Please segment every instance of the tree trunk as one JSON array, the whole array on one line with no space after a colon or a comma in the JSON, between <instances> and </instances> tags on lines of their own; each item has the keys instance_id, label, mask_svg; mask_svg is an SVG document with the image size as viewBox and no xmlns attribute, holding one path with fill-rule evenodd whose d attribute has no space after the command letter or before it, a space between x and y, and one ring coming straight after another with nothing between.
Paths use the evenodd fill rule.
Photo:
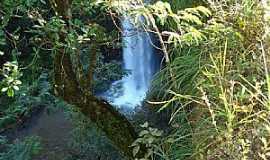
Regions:
<instances>
[{"instance_id":1,"label":"tree trunk","mask_svg":"<svg viewBox=\"0 0 270 160\"><path fill-rule=\"evenodd\" d=\"M90 93L86 93L81 90L78 82L77 82L75 74L72 69L70 56L64 52L60 52L55 56L54 65L54 72L55 94L59 97L63 98L66 102L70 104L80 108L81 112L93 122L101 129L117 148L118 148L127 156L132 157L130 145L135 141L137 135L131 123L122 115L118 112L108 103L104 101L98 99Z\"/></svg>"},{"instance_id":2,"label":"tree trunk","mask_svg":"<svg viewBox=\"0 0 270 160\"><path fill-rule=\"evenodd\" d=\"M95 69L97 62L97 45L96 47L94 43L91 47L90 54L91 54L89 60L89 66L86 80L88 80L88 85L85 86L89 89L90 89L91 92L93 92L93 88L94 74Z\"/></svg>"},{"instance_id":3,"label":"tree trunk","mask_svg":"<svg viewBox=\"0 0 270 160\"><path fill-rule=\"evenodd\" d=\"M81 111L85 116L90 118L92 122L96 124L98 128L102 130L105 134L112 142L119 149L127 156L132 158L132 154L130 146L136 139L137 135L131 123L122 115L117 111L108 103L93 96L90 91L85 90L78 82L76 75L73 70L71 59L69 54L65 53L65 49L63 48L54 56L54 87L56 96L60 97L68 103L76 107L80 108ZM67 23L71 17L70 13L69 4L72 2L69 0L50 0L53 6L58 15L65 19ZM61 36L62 41L64 41L66 37L64 33ZM90 64L91 68L93 64ZM89 76L94 77L91 75L87 75Z\"/></svg>"}]
</instances>

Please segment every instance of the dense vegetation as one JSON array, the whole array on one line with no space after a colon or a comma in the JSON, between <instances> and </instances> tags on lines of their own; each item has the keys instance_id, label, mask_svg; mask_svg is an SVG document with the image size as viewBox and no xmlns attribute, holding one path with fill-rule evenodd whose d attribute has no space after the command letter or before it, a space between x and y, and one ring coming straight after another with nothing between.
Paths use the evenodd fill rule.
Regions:
<instances>
[{"instance_id":1,"label":"dense vegetation","mask_svg":"<svg viewBox=\"0 0 270 160\"><path fill-rule=\"evenodd\" d=\"M251 0L227 0L217 1L213 0L197 1L178 0L174 1L154 1L144 4L139 0L131 3L127 1L96 0L0 0L0 7L0 87L1 91L0 102L0 135L23 124L28 118L33 116L43 108L65 108L76 126L75 131L75 140L72 144L80 154L66 159L90 159L89 151L93 151L87 142L99 137L106 139L104 143L112 150L111 159L119 159L125 157L129 159L159 159L172 160L177 159L214 160L218 159L227 160L270 160L270 90L269 67L269 22L270 6L267 1ZM143 107L149 107L158 112L153 118L165 115L168 126L162 130L151 127L151 123L146 122L140 125L131 123L107 102L96 98L97 94L107 90L113 82L120 79L129 73L121 68L121 30L120 23L122 15L127 15L132 18L134 25L142 26L144 30L152 33L159 43L157 47L164 56L162 69L155 76L147 97L147 104ZM17 141L13 145L5 136L0 136L0 159L27 160L43 152L38 137L32 137ZM122 155L114 156L119 153L113 149L112 144ZM95 136L102 130L102 136ZM139 21L142 16L145 21Z\"/></svg>"}]
</instances>

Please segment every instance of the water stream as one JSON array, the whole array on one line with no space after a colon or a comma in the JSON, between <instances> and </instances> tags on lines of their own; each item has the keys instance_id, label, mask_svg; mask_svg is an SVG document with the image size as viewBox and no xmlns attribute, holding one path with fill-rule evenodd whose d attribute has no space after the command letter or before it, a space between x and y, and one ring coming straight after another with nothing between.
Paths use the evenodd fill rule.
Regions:
<instances>
[{"instance_id":1,"label":"water stream","mask_svg":"<svg viewBox=\"0 0 270 160\"><path fill-rule=\"evenodd\" d=\"M130 71L129 75L125 77L121 80L114 83L113 84L110 90L105 93L105 98L109 100L113 105L123 108L134 109L135 107L140 105L143 100L144 100L154 74L155 74L159 67L159 62L153 46L153 40L150 34L146 32L140 27L135 26L130 22L129 18L124 18L122 21L123 39L122 37L123 45L123 69Z\"/></svg>"}]
</instances>

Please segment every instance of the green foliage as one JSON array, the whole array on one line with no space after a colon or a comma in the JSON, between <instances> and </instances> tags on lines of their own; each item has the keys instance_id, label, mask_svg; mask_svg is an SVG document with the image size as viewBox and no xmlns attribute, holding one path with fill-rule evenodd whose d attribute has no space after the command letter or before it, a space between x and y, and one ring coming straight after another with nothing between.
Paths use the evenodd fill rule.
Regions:
<instances>
[{"instance_id":1,"label":"green foliage","mask_svg":"<svg viewBox=\"0 0 270 160\"><path fill-rule=\"evenodd\" d=\"M140 2L99 0L101 1L73 0L72 11L74 18L68 21L56 16L49 14L49 10L42 10L42 5L46 5L46 1L30 0L2 0L0 8L1 25L0 30L0 55L5 56L9 53L3 52L2 46L7 45L7 39L13 45L10 52L16 62L6 62L1 70L1 91L12 97L16 95L13 100L3 95L1 96L0 127L3 128L31 112L33 106L57 103L50 92L51 86L48 81L49 75L40 73L44 69L36 63L38 58L50 73L52 58L60 51L72 56L72 66L78 78L86 74L90 58L95 52L97 60L94 78L94 90L97 92L108 88L110 82L121 78L126 72L121 70L120 62L106 62L102 55L101 48L119 48L119 42L114 43L119 33L111 27L112 21L107 21L109 16L130 16L136 24L140 25L143 29L152 31L159 37L160 43L165 46L160 50L168 53L168 60L166 65L156 77L151 90L151 97L159 102L152 103L161 105L160 112L169 108L171 112L170 124L172 124L173 131L167 136L162 135L160 131L144 124L138 138L132 145L134 157L138 155L140 150L146 149L145 159L237 159L261 159L265 160L269 159L270 138L269 105L270 90L268 64L269 49L266 32L269 28L264 14L264 8L259 0L251 0L207 1L210 9L202 6L200 1L157 1L145 5ZM22 39L19 25L10 34L6 29L14 17L26 19L32 22L32 28L24 32L31 32L30 45L35 48L30 53L34 58L31 64L21 68L30 69L31 74L21 77L20 68L17 63L22 64L19 57L20 52L16 44ZM34 138L11 146L7 145L8 150L0 155L0 159L30 159L31 155L35 154L39 145L33 142ZM81 154L88 156L94 145L87 143L98 136L89 133L89 130L93 130L92 126L85 125L84 119L76 123L79 127L74 130L75 140L71 145L75 148L81 148ZM19 78L24 78L28 81L21 85ZM146 20L141 21L142 17Z\"/></svg>"},{"instance_id":2,"label":"green foliage","mask_svg":"<svg viewBox=\"0 0 270 160\"><path fill-rule=\"evenodd\" d=\"M14 97L14 90L19 90L19 85L21 85L21 81L18 79L21 77L20 68L18 64L18 57L21 53L18 48L19 43L23 42L21 35L21 29L24 26L18 26L14 28L12 22L16 19L20 19L24 20L26 19L41 6L45 4L45 1L29 0L26 1L22 0L16 0L14 1L6 0L1 1L0 12L0 56L5 57L12 56L12 62L6 62L0 70L1 82L0 86L2 93L6 92L9 97ZM5 49L10 47L8 46L12 44L12 49ZM5 51L7 53L4 53L4 49ZM10 30L8 29L13 28Z\"/></svg>"},{"instance_id":3,"label":"green foliage","mask_svg":"<svg viewBox=\"0 0 270 160\"><path fill-rule=\"evenodd\" d=\"M92 56L96 51L96 62L92 62L96 64L94 70L94 81L93 85L95 93L103 91L109 88L109 86L112 81L118 80L126 73L122 71L120 63L116 61L106 62L102 54L101 48L110 48L114 49L119 48L119 43L115 43L111 42L118 36L118 33L110 28L109 29L99 24L94 22L88 23L82 19L78 18L74 18L68 22L68 28L66 22L59 17L53 17L48 21L42 19L38 20L39 24L34 26L36 28L32 31L36 33L35 38L34 38L38 44L43 45L45 39L45 45L50 44L50 48L52 55L56 54L61 49L64 47L66 53L71 55L73 64L77 77L82 77L86 75L89 69L90 63ZM90 7L92 10L94 6L94 8L97 10L101 9L99 7L95 8L95 3L93 2L88 2L84 4L75 1L73 2L75 15L79 6L84 6L83 13L84 9L88 10L86 6ZM63 34L66 34L64 42L61 38ZM38 18L32 17L36 20ZM93 46L96 48L93 50Z\"/></svg>"},{"instance_id":4,"label":"green foliage","mask_svg":"<svg viewBox=\"0 0 270 160\"><path fill-rule=\"evenodd\" d=\"M1 97L0 100L1 104L0 111L1 114L0 119L0 125L1 131L14 124L18 123L27 117L29 117L33 111L41 107L42 106L52 106L50 107L56 106L57 101L54 96L50 94L51 87L50 83L48 81L48 74L44 73L43 72L38 79L34 81L31 85L23 84L20 88L20 90L16 92L16 96L12 99L8 99L7 97Z\"/></svg>"},{"instance_id":5,"label":"green foliage","mask_svg":"<svg viewBox=\"0 0 270 160\"><path fill-rule=\"evenodd\" d=\"M108 88L112 81L120 79L125 73L121 68L121 63L117 61L109 61L102 56L108 54L103 52L111 49L115 50L119 49L120 45L118 36L120 32L115 30L115 27L108 14L102 6L97 6L95 1L78 1L74 0L72 6L73 19L67 21L53 14L48 1L38 0L17 0L13 1L7 0L2 0L0 7L0 55L11 62L11 58L17 63L7 62L3 67L3 77L1 69L0 88L3 92L7 92L9 96L16 95L12 99L3 94L0 97L0 133L4 130L21 124L25 119L34 114L42 107L58 107L62 104L52 94L52 80L53 59L56 54L63 51L72 57L72 66L75 72L78 77L82 74L86 75L89 65L90 57L94 54L93 49L95 46L97 54L97 62L94 68L94 90L97 92ZM104 153L96 149L96 145L104 144L99 148L103 148L104 152L112 150L116 155L117 159L121 157L107 139L103 136L97 140L100 135L91 125L86 126L81 124L84 122L77 122L77 127L74 132L74 141L72 141L71 148L79 152L79 158L83 159L83 157L92 158L89 152L95 151L97 156ZM7 148L0 157L0 159L10 159L23 160L32 159L32 153L37 154L33 150L37 144L31 143L31 139ZM29 49L25 50L26 46L19 46L25 40ZM22 21L28 25L26 26L17 23L17 21ZM72 158L77 159L76 154ZM19 78L24 82L20 83ZM111 155L104 155L105 158ZM20 90L13 92L19 88ZM20 75L23 71L23 76Z\"/></svg>"},{"instance_id":6,"label":"green foliage","mask_svg":"<svg viewBox=\"0 0 270 160\"><path fill-rule=\"evenodd\" d=\"M110 88L111 81L112 82L119 80L124 76L128 74L127 71L124 71L120 62L115 61L107 62L104 61L104 57L100 56L98 60L97 66L95 70L94 88L94 92L96 93L100 93L105 91Z\"/></svg>"},{"instance_id":7,"label":"green foliage","mask_svg":"<svg viewBox=\"0 0 270 160\"><path fill-rule=\"evenodd\" d=\"M100 22L106 19L107 7L97 1L93 0L73 0L72 3L72 9L76 16L78 15L83 16L90 18L95 21L99 21Z\"/></svg>"},{"instance_id":8,"label":"green foliage","mask_svg":"<svg viewBox=\"0 0 270 160\"><path fill-rule=\"evenodd\" d=\"M205 5L204 0L180 0L174 1L166 0L162 0L162 1L170 3L171 6L174 12L175 11L182 10L182 9L196 7L196 6Z\"/></svg>"},{"instance_id":9,"label":"green foliage","mask_svg":"<svg viewBox=\"0 0 270 160\"><path fill-rule=\"evenodd\" d=\"M45 1L41 0L42 1L34 0L2 0L1 3L0 9L1 13L0 15L2 22L1 20L0 26L1 29L7 25L12 17L16 16L20 17L27 16L27 13L31 12L34 6L44 5L45 3Z\"/></svg>"},{"instance_id":10,"label":"green foliage","mask_svg":"<svg viewBox=\"0 0 270 160\"><path fill-rule=\"evenodd\" d=\"M39 141L40 141L38 137L28 137L21 141L17 141L13 144L9 144L5 139L4 137L0 137L0 146L3 148L5 148L5 151L1 150L0 155L0 160L32 160L33 156L37 155L41 150L41 145Z\"/></svg>"},{"instance_id":11,"label":"green foliage","mask_svg":"<svg viewBox=\"0 0 270 160\"><path fill-rule=\"evenodd\" d=\"M142 130L141 132L140 130L139 136L136 140L131 146L133 149L133 156L136 158L141 148L146 149L146 152L143 157L139 159L141 160L153 159L155 155L156 154L162 154L162 152L160 149L161 139L160 139L163 133L163 132L155 128L149 127L149 125L147 122L142 125L141 124ZM138 159L137 157L136 159Z\"/></svg>"},{"instance_id":12,"label":"green foliage","mask_svg":"<svg viewBox=\"0 0 270 160\"><path fill-rule=\"evenodd\" d=\"M145 5L137 1L138 5L129 4L129 2L120 2L122 3L116 2L112 4L111 3L111 7L116 10L120 14L126 15L128 11L128 16L132 17L131 20L133 20L135 24L140 24L146 28L154 31L154 33L168 38L166 42L168 44L174 44L175 46L179 45L186 45L184 44L190 45L197 44L207 38L206 37L201 29L205 23L203 22L211 16L211 12L206 8L202 6L195 7L193 8L189 8L177 11L173 11L170 4L166 2L158 1L153 4ZM160 33L156 32L155 25L159 25L167 29ZM141 22L142 16L145 21Z\"/></svg>"},{"instance_id":13,"label":"green foliage","mask_svg":"<svg viewBox=\"0 0 270 160\"><path fill-rule=\"evenodd\" d=\"M189 43L174 43L169 47L171 62L162 70L154 81L152 91L154 97L160 101L152 104L159 104L163 105L162 110L169 108L172 112L172 116L170 122L173 126L177 126L174 133L168 136L172 138L173 142L172 146L165 152L175 155L173 159L240 159L269 159L269 117L269 93L268 70L269 42L265 38L265 31L266 21L262 21L264 16L262 9L261 3L255 0L248 1L210 1L212 13L212 19L207 21L201 21L202 24L193 17L188 16L188 20L192 19L199 32L203 35L203 39L196 39L196 36L190 36L195 39L195 43L190 43L189 38L183 40ZM175 32L166 32L164 32L176 38ZM169 39L176 41L178 38ZM172 27L178 26L176 25L169 25ZM192 32L187 32L187 34L192 34ZM186 118L186 122L181 120ZM179 145L183 147L177 149ZM162 87L162 90L156 89ZM175 137L182 137L178 139Z\"/></svg>"},{"instance_id":14,"label":"green foliage","mask_svg":"<svg viewBox=\"0 0 270 160\"><path fill-rule=\"evenodd\" d=\"M16 62L6 62L0 70L2 80L0 84L1 92L4 93L6 92L9 97L13 97L14 96L14 92L15 90L18 91L19 89L19 85L23 84L22 83L19 79L21 77L21 73L19 71L18 66Z\"/></svg>"},{"instance_id":15,"label":"green foliage","mask_svg":"<svg viewBox=\"0 0 270 160\"><path fill-rule=\"evenodd\" d=\"M91 122L88 118L81 114L77 109L73 108L66 108L66 113L73 124L74 128L71 132L71 137L72 137L67 145L71 148L70 149L74 150L75 154L73 154L69 155L67 159L70 160L80 160L97 159L120 160L124 160L124 158L115 147L110 142L106 136L99 130L98 129L95 124Z\"/></svg>"},{"instance_id":16,"label":"green foliage","mask_svg":"<svg viewBox=\"0 0 270 160\"><path fill-rule=\"evenodd\" d=\"M4 46L6 44L6 40L5 39L3 30L0 30L0 46L2 48L1 46ZM4 54L4 52L0 50L0 56L3 56Z\"/></svg>"}]
</instances>

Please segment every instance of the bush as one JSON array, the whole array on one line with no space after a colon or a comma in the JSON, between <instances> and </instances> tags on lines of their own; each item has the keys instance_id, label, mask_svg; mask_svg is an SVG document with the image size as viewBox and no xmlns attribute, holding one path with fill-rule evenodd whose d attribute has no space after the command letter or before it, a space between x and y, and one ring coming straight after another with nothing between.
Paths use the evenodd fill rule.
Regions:
<instances>
[{"instance_id":1,"label":"bush","mask_svg":"<svg viewBox=\"0 0 270 160\"><path fill-rule=\"evenodd\" d=\"M30 160L41 151L41 146L38 137L28 137L21 141L16 141L15 143L11 144L8 143L4 137L0 137L0 146L2 149L3 147L5 151L1 150L0 155L0 160Z\"/></svg>"},{"instance_id":2,"label":"bush","mask_svg":"<svg viewBox=\"0 0 270 160\"><path fill-rule=\"evenodd\" d=\"M167 137L172 139L173 143L165 150L172 159L221 159L225 160L238 159L269 159L270 112L269 103L269 61L268 42L266 31L268 25L264 18L265 14L264 9L261 2L255 0L241 1L213 1L209 0L208 2L211 7L212 15L199 30L205 36L198 43L180 44L168 46L171 50L171 61L157 77L154 81L152 95L157 99L163 99L163 102L156 102L153 104L166 104L160 109L170 108L173 113L170 122L175 128L175 132ZM164 139L164 146L168 145ZM162 88L161 91L154 88Z\"/></svg>"}]
</instances>

